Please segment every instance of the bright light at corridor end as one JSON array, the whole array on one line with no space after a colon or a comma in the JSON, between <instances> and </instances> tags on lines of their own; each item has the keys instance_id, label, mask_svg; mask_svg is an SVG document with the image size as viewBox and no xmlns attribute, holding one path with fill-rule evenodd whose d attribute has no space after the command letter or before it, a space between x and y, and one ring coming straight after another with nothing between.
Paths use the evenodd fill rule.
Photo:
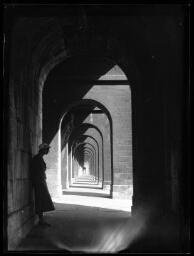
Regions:
<instances>
[{"instance_id":1,"label":"bright light at corridor end","mask_svg":"<svg viewBox=\"0 0 194 256\"><path fill-rule=\"evenodd\" d=\"M85 169L85 173L86 175L90 175L89 166L89 162L85 162L84 165Z\"/></svg>"}]
</instances>

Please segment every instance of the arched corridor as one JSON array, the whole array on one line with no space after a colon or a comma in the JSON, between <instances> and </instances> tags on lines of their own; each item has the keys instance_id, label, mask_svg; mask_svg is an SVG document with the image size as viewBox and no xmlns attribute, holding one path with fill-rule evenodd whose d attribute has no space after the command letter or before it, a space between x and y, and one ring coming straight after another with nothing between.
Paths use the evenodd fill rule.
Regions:
<instances>
[{"instance_id":1,"label":"arched corridor","mask_svg":"<svg viewBox=\"0 0 194 256\"><path fill-rule=\"evenodd\" d=\"M189 77L188 46L186 42L189 38L188 27L189 7L182 5L106 5L42 5L36 6L6 5L4 11L4 85L6 99L4 103L5 159L5 186L7 190L4 215L6 220L5 237L8 251L26 250L96 252L173 252L177 253L189 251L190 209L190 181L189 124ZM56 208L56 211L45 213L45 217L51 224L51 228L38 226L34 208L35 202L32 181L31 159L37 153L39 145L43 142L49 143L50 149L49 154L44 156L48 189Z\"/></svg>"},{"instance_id":2,"label":"arched corridor","mask_svg":"<svg viewBox=\"0 0 194 256\"><path fill-rule=\"evenodd\" d=\"M48 160L51 171L47 170L52 179L51 183L53 184L53 173L62 172L57 175L63 175L63 181L67 189L75 171L74 166L72 148L71 144L80 143L80 137L83 135L90 135L94 140L88 138L87 148L91 150L93 162L93 174L96 179L100 170L101 174L101 180L103 188L111 190L111 195L115 197L132 197L132 139L131 116L131 96L130 89L127 78L119 66L107 59L105 60L96 55L82 54L65 60L56 66L48 76L44 86L43 95L43 135L44 141L50 141L50 146L55 145L52 160ZM56 182L56 188L50 187L52 195L61 195L61 181ZM56 131L53 135L49 134L52 128L57 125L59 113L62 115L58 132ZM60 147L60 139L63 144L61 150L56 155L56 148ZM81 170L84 166L84 158L77 168ZM54 107L50 103L54 98L56 102ZM61 167L57 169L52 167L58 163ZM57 95L53 96L55 88L57 84ZM55 133L61 134L59 140ZM59 81L59 73L63 73ZM99 170L99 160L102 163ZM54 155L57 157L54 161ZM61 157L62 165L60 162Z\"/></svg>"}]
</instances>

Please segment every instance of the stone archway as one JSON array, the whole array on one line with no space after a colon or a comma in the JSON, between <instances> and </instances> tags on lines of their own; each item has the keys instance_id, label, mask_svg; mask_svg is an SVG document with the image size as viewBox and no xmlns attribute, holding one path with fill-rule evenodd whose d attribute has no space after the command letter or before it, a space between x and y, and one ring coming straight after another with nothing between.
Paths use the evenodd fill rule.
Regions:
<instances>
[{"instance_id":1,"label":"stone archway","mask_svg":"<svg viewBox=\"0 0 194 256\"><path fill-rule=\"evenodd\" d=\"M111 179L112 181L112 158L113 154L111 152L112 148L111 132L112 131L111 126L111 118L109 113L104 106L100 103L93 100L85 99L75 102L71 106L70 105L63 116L62 114L61 120L59 125L59 129L57 134L52 141L51 146L53 145L53 154L55 154L55 160L51 159L51 165L57 168L50 168L48 163L48 170L47 172L51 175L52 179L50 183L50 188L52 195L57 197L62 195L61 176L61 166L66 167L65 171L66 173L63 179L63 184L65 179L67 189L69 184L70 171L71 167L70 161L72 161L72 156L71 147L69 148L68 141L71 133L76 132L75 125L74 126L75 118L75 114L72 110L77 107L81 108L82 105L86 104L93 108L97 107L103 109L103 113L102 120L109 120L108 123L109 123L107 127L103 127L104 131L100 131L100 127L96 128L94 124L87 123L87 120L80 126L82 130L95 129L99 135L98 136L98 141L100 137L99 144L103 145L106 144L106 148L102 147L101 152L102 156L101 161L104 162L104 157L109 158L109 163L107 164L105 163L105 168L108 168L105 179L103 176L104 188L107 186L110 190L112 186ZM103 139L103 135L106 134L106 129L108 129L108 134L109 134L107 138ZM53 179L56 180L56 174L57 172L57 181L55 187L53 185ZM71 117L73 112L74 119L68 118L68 114ZM61 137L63 133L66 135L65 139ZM47 160L49 164L49 157ZM58 148L58 151L55 149ZM65 141L65 143L61 141ZM52 146L51 149L52 152Z\"/></svg>"},{"instance_id":2,"label":"stone archway","mask_svg":"<svg viewBox=\"0 0 194 256\"><path fill-rule=\"evenodd\" d=\"M109 67L107 68L107 61L97 59L97 60L90 70L82 68L76 75L73 75L76 70L70 71L71 63L68 67L68 75L64 74L60 79L59 83L65 84L60 94L64 93L63 99L58 98L58 105L61 104L59 109L62 113L64 106L64 101L70 101L69 109L80 105L78 100L75 104L73 99L80 97L80 101L84 100L87 104L91 105L90 101L96 103L96 107L100 109L104 107L109 114L109 118L105 118L104 124L108 125L110 130L108 133L110 137L110 145L108 142L110 154L109 157L111 160L110 165L106 167L105 174L110 173L112 174L107 176L107 186L111 187L112 195L114 197L119 197L132 198L133 192L133 172L132 149L132 138L131 93L127 78L119 66L109 63ZM50 83L56 84L57 81L53 81L59 72L65 71L66 64L61 63L61 65L54 70L51 75L51 82L49 82L49 76L46 86ZM84 58L83 60L89 59L83 55L78 58L78 63ZM104 67L104 73L100 70L94 68L94 67ZM92 121L93 117L91 112L90 118ZM51 118L57 118L53 114ZM71 90L74 91L73 95L71 94ZM79 91L75 95L75 90ZM87 66L87 62L83 63ZM55 93L53 88L51 91ZM57 147L59 146L55 146L55 152Z\"/></svg>"}]
</instances>

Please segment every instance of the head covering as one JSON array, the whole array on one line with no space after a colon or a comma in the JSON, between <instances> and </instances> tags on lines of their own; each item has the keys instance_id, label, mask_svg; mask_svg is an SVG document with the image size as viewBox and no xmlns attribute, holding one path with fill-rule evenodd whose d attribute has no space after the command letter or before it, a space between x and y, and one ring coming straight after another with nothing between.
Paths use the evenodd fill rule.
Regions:
<instances>
[{"instance_id":1,"label":"head covering","mask_svg":"<svg viewBox=\"0 0 194 256\"><path fill-rule=\"evenodd\" d=\"M49 149L50 147L47 143L43 143L39 145L39 151L46 149Z\"/></svg>"}]
</instances>

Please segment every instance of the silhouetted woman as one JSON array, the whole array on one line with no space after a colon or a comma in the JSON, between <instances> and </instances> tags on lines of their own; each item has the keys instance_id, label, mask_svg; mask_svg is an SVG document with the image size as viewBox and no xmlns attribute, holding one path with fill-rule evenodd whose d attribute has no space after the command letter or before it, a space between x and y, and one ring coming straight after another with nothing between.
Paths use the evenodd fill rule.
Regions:
<instances>
[{"instance_id":1,"label":"silhouetted woman","mask_svg":"<svg viewBox=\"0 0 194 256\"><path fill-rule=\"evenodd\" d=\"M35 201L35 213L38 215L39 219L39 224L42 225L49 225L44 219L43 212L51 211L55 210L51 197L49 193L46 181L46 165L42 156L48 154L50 147L47 143L42 143L39 147L39 152L33 157L32 162L32 167L31 171L32 183L34 189Z\"/></svg>"}]
</instances>

